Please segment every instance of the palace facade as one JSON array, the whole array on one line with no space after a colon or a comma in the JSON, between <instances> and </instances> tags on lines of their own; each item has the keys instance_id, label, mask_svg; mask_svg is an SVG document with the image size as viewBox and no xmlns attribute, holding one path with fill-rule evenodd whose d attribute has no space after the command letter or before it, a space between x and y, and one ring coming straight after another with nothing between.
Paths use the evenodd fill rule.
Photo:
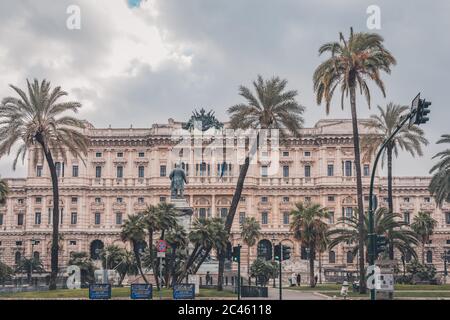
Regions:
<instances>
[{"instance_id":1,"label":"palace facade","mask_svg":"<svg viewBox=\"0 0 450 320\"><path fill-rule=\"evenodd\" d=\"M66 161L57 158L61 203L61 239L60 266L67 266L71 252L89 252L93 259L98 259L98 249L110 244L125 246L118 235L127 216L144 210L148 204L170 201L169 174L174 165L170 158L174 145L173 133L183 125L170 119L167 124L154 124L151 128L99 129L90 125L84 130L90 141L89 154L82 160L68 156ZM232 244L242 243L240 236L240 222L245 217L254 217L261 223L262 235L257 246L250 248L250 260L260 256L272 259L272 243L281 241L292 248L291 260L285 262L285 271L294 272L305 267L307 251L294 239L289 229L289 213L296 202L316 202L329 210L330 216L327 222L333 227L340 217L355 215L357 202L351 120L321 120L314 127L302 129L300 138L288 137L279 147L276 172L270 172L271 161L257 161L251 164L232 229ZM52 191L48 167L41 158L35 163L29 160L25 179L7 179L11 191L5 203L0 206L0 260L12 266L22 257L39 256L48 271L50 266ZM184 194L196 217L225 216L228 211L239 174L239 165L231 162L223 166L222 162L195 157L195 148L183 155L190 160L183 164L189 181ZM425 246L426 262L435 264L439 271L443 270L442 252L450 250L450 203L438 209L428 191L429 177L394 177L394 208L408 224L420 210L430 212L438 224L429 244ZM321 259L324 268L356 270L358 259L352 255L350 245L342 245L323 253ZM387 179L378 175L376 179L376 191L380 206L387 206ZM368 204L368 189L371 163L363 163L362 168L366 209ZM247 247L243 245L242 254L244 273L246 269ZM33 160L33 150L28 156Z\"/></svg>"}]
</instances>

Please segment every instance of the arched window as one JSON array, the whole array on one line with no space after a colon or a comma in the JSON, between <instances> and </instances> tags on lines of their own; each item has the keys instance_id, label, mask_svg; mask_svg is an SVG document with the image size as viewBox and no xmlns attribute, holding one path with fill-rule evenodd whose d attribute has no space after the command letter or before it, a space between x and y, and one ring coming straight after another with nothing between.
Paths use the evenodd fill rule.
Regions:
<instances>
[{"instance_id":1,"label":"arched window","mask_svg":"<svg viewBox=\"0 0 450 320\"><path fill-rule=\"evenodd\" d=\"M16 265L19 264L19 263L21 259L21 254L18 250L15 254L15 263Z\"/></svg>"},{"instance_id":2,"label":"arched window","mask_svg":"<svg viewBox=\"0 0 450 320\"><path fill-rule=\"evenodd\" d=\"M329 263L335 263L336 259L335 253L332 249L329 253Z\"/></svg>"},{"instance_id":3,"label":"arched window","mask_svg":"<svg viewBox=\"0 0 450 320\"><path fill-rule=\"evenodd\" d=\"M347 254L347 263L353 263L353 257L354 259L352 251L348 251Z\"/></svg>"},{"instance_id":4,"label":"arched window","mask_svg":"<svg viewBox=\"0 0 450 320\"><path fill-rule=\"evenodd\" d=\"M431 250L428 250L426 253L426 262L428 263L432 263L433 261L433 254Z\"/></svg>"},{"instance_id":5,"label":"arched window","mask_svg":"<svg viewBox=\"0 0 450 320\"><path fill-rule=\"evenodd\" d=\"M102 249L103 251L104 246L103 242L100 240L95 240L91 242L90 249L90 255L91 259L95 260L99 260L100 258L100 254Z\"/></svg>"},{"instance_id":6,"label":"arched window","mask_svg":"<svg viewBox=\"0 0 450 320\"><path fill-rule=\"evenodd\" d=\"M257 254L258 258L262 258L266 260L271 260L272 258L272 244L269 240L265 239L259 241L257 248Z\"/></svg>"}]
</instances>

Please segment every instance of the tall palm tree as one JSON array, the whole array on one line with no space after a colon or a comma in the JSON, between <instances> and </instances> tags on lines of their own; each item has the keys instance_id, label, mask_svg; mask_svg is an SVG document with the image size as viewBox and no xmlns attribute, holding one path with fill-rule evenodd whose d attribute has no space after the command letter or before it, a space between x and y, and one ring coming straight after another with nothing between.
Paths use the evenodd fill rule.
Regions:
<instances>
[{"instance_id":1,"label":"tall palm tree","mask_svg":"<svg viewBox=\"0 0 450 320\"><path fill-rule=\"evenodd\" d=\"M260 229L261 229L259 222L253 217L246 217L242 223L241 228L241 236L243 243L247 245L247 265L248 275L250 275L250 248L254 246L261 235Z\"/></svg>"},{"instance_id":2,"label":"tall palm tree","mask_svg":"<svg viewBox=\"0 0 450 320\"><path fill-rule=\"evenodd\" d=\"M88 139L83 134L80 129L84 128L83 122L66 114L70 112L76 113L82 106L77 102L60 102L61 98L67 96L66 92L61 90L61 87L56 87L52 90L48 81L44 80L40 83L36 80L31 84L27 79L28 94L16 86L9 85L19 97L8 97L3 99L0 108L0 157L10 153L11 149L18 141L20 144L13 163L14 170L20 157L23 161L28 150L34 150L34 163L40 157L44 156L50 170L53 193L53 226L51 256L51 263L50 290L55 290L58 270L59 207L59 198L58 177L54 157L61 156L65 162L67 150L75 157L82 158L87 152Z\"/></svg>"},{"instance_id":3,"label":"tall palm tree","mask_svg":"<svg viewBox=\"0 0 450 320\"><path fill-rule=\"evenodd\" d=\"M130 215L124 222L121 232L121 237L122 241L130 241L135 258L138 269L144 281L148 284L148 281L143 272L142 268L141 257L141 253L139 249L139 244L145 241L144 221L143 223L144 218L142 214L138 214L136 215Z\"/></svg>"},{"instance_id":4,"label":"tall palm tree","mask_svg":"<svg viewBox=\"0 0 450 320\"><path fill-rule=\"evenodd\" d=\"M361 147L363 151L363 159L368 159L377 152L377 150L384 140L391 136L393 132L397 127L400 122L402 117L405 116L410 107L394 104L391 102L383 109L378 105L379 115L371 115L369 121L363 125L371 131L371 133L361 138ZM392 173L392 158L394 154L398 158L399 150L408 151L413 157L423 155L422 147L427 145L428 141L424 136L424 131L418 125L404 126L388 144L382 156L382 167L387 156L388 180L388 204L389 212L394 212L393 206ZM390 259L394 259L394 248L390 245L389 252Z\"/></svg>"},{"instance_id":5,"label":"tall palm tree","mask_svg":"<svg viewBox=\"0 0 450 320\"><path fill-rule=\"evenodd\" d=\"M419 243L417 234L404 222L398 219L401 217L398 214L389 212L387 208L379 208L374 215L374 230L377 235L382 235L386 237L389 245L403 253L409 252L413 257L417 257L414 247ZM329 250L341 243L350 244L356 244L353 248L352 253L361 255L359 250L359 246L358 242L361 237L358 217L343 217L338 220L339 227L333 228L328 233L329 239ZM368 224L369 226L368 216L365 216L363 227L364 246L368 246Z\"/></svg>"},{"instance_id":6,"label":"tall palm tree","mask_svg":"<svg viewBox=\"0 0 450 320\"><path fill-rule=\"evenodd\" d=\"M4 202L6 199L7 195L9 191L8 185L6 181L2 179L0 179L0 204L4 203Z\"/></svg>"},{"instance_id":7,"label":"tall palm tree","mask_svg":"<svg viewBox=\"0 0 450 320\"><path fill-rule=\"evenodd\" d=\"M424 212L419 212L414 218L411 227L421 239L422 245L422 265L425 261L425 246L429 241L431 235L432 235L437 224L437 221L431 217L430 213Z\"/></svg>"},{"instance_id":8,"label":"tall palm tree","mask_svg":"<svg viewBox=\"0 0 450 320\"><path fill-rule=\"evenodd\" d=\"M153 242L153 237L155 232L159 231L160 227L160 218L161 216L156 206L151 205L147 206L146 210L142 213L144 226L147 231L148 239L149 261L150 265L148 266L152 268L155 281L158 289L159 287L159 279L158 274L156 270L156 260L154 254L155 250Z\"/></svg>"},{"instance_id":9,"label":"tall palm tree","mask_svg":"<svg viewBox=\"0 0 450 320\"><path fill-rule=\"evenodd\" d=\"M309 249L309 257L310 285L312 288L316 285L314 273L314 261L316 256L316 252L319 251L325 237L328 226L322 219L327 218L329 214L318 204L309 204L305 206L303 203L296 203L295 208L291 211L292 219L290 227L294 234L294 238L299 241L303 245Z\"/></svg>"},{"instance_id":10,"label":"tall palm tree","mask_svg":"<svg viewBox=\"0 0 450 320\"><path fill-rule=\"evenodd\" d=\"M286 90L287 80L277 77L273 77L268 80L264 80L261 75L258 75L257 80L253 82L255 94L248 88L244 86L240 86L239 91L239 95L245 99L246 103L237 104L227 109L230 116L230 129L252 129L257 131L258 137L260 129L279 129L282 137L289 133L298 136L303 123L302 113L306 109L295 100L298 94L296 90ZM232 225L241 196L244 187L244 183L250 163L250 159L255 153L257 146L250 146L250 150L246 157L242 166L230 207L225 223L225 230L230 233ZM219 279L223 278L225 255L221 255L219 263ZM223 284L219 282L219 290Z\"/></svg>"},{"instance_id":11,"label":"tall palm tree","mask_svg":"<svg viewBox=\"0 0 450 320\"><path fill-rule=\"evenodd\" d=\"M443 202L446 201L450 204L450 149L447 149L436 154L433 158L438 158L441 160L435 165L434 165L430 171L430 173L434 173L430 183L429 189L431 193L435 198L438 205L442 205ZM445 143L450 144L450 134L441 135L441 139L437 142L438 144Z\"/></svg>"},{"instance_id":12,"label":"tall palm tree","mask_svg":"<svg viewBox=\"0 0 450 320\"><path fill-rule=\"evenodd\" d=\"M372 80L380 89L385 97L385 89L384 84L380 77L380 70L390 74L391 66L396 64L396 60L390 52L383 47L383 39L380 35L373 33L354 33L351 27L349 39L345 39L341 32L339 36L339 42L326 43L319 48L319 54L330 53L331 57L319 65L313 74L314 89L319 106L325 99L327 115L330 110L330 105L335 89L339 86L341 93L341 107L344 108L344 98L349 96L352 117L353 137L358 208L358 216L362 235L364 215L359 135L356 104L356 91L359 86L360 93L364 94L370 109L370 91L368 85L368 80ZM360 292L365 294L366 290L364 271L364 257L362 253L359 258L360 284ZM359 252L364 252L364 238L359 238Z\"/></svg>"},{"instance_id":13,"label":"tall palm tree","mask_svg":"<svg viewBox=\"0 0 450 320\"><path fill-rule=\"evenodd\" d=\"M169 271L168 274L172 277L171 284L172 286L176 283L177 275L176 271L180 266L182 264L179 258L179 251L187 248L188 244L188 237L186 232L183 226L177 224L172 228L171 228L167 234L166 240L170 248L169 261L167 262ZM165 282L169 285L168 278Z\"/></svg>"}]
</instances>

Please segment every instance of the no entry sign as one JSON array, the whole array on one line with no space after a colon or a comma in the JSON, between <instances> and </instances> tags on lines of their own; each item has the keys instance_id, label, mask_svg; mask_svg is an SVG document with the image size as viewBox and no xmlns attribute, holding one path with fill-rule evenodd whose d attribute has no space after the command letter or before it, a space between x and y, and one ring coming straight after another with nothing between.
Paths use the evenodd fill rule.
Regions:
<instances>
[{"instance_id":1,"label":"no entry sign","mask_svg":"<svg viewBox=\"0 0 450 320\"><path fill-rule=\"evenodd\" d=\"M156 243L157 252L166 252L167 248L167 242L164 240L158 240L157 245Z\"/></svg>"}]
</instances>

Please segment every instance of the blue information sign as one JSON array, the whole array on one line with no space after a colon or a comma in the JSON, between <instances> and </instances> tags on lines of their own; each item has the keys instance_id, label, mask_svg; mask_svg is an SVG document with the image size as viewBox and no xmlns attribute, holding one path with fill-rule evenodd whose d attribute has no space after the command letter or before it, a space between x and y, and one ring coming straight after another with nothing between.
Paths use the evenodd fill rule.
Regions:
<instances>
[{"instance_id":1,"label":"blue information sign","mask_svg":"<svg viewBox=\"0 0 450 320\"><path fill-rule=\"evenodd\" d=\"M178 285L174 285L173 292L173 298L174 300L187 299L195 299L195 284L176 284Z\"/></svg>"},{"instance_id":2,"label":"blue information sign","mask_svg":"<svg viewBox=\"0 0 450 320\"><path fill-rule=\"evenodd\" d=\"M89 287L89 299L111 299L111 285L109 284L90 284Z\"/></svg>"},{"instance_id":3,"label":"blue information sign","mask_svg":"<svg viewBox=\"0 0 450 320\"><path fill-rule=\"evenodd\" d=\"M130 295L131 299L152 299L152 284L131 284L131 291Z\"/></svg>"}]
</instances>

